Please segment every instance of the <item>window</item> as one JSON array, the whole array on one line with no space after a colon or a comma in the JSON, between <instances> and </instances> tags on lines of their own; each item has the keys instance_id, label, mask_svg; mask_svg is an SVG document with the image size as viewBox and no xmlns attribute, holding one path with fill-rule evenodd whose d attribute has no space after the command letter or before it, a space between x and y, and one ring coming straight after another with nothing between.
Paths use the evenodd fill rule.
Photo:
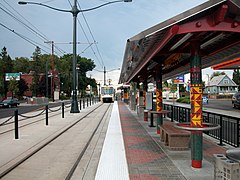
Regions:
<instances>
[{"instance_id":1,"label":"window","mask_svg":"<svg viewBox=\"0 0 240 180\"><path fill-rule=\"evenodd\" d=\"M228 84L229 82L227 79L223 81L223 84Z\"/></svg>"}]
</instances>

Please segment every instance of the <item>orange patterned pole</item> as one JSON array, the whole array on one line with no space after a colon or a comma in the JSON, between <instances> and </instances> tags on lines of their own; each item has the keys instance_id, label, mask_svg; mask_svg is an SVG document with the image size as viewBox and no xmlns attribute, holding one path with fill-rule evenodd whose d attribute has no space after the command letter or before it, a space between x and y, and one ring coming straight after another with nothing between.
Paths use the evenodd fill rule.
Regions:
<instances>
[{"instance_id":1,"label":"orange patterned pole","mask_svg":"<svg viewBox=\"0 0 240 180\"><path fill-rule=\"evenodd\" d=\"M162 109L162 70L161 66L159 66L156 72L156 111L158 112L162 111L163 107ZM162 114L157 114L157 134L160 134L160 129L159 125L161 126L163 123L163 118Z\"/></svg>"}]
</instances>

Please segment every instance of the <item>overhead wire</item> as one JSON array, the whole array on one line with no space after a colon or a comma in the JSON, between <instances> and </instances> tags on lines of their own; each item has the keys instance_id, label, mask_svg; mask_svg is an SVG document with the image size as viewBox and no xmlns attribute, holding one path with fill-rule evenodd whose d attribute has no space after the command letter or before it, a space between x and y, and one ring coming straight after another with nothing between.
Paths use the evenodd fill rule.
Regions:
<instances>
[{"instance_id":1,"label":"overhead wire","mask_svg":"<svg viewBox=\"0 0 240 180\"><path fill-rule=\"evenodd\" d=\"M0 4L6 9L4 9L0 7L0 9L10 16L15 20L21 24L28 30L42 40L47 41L49 41L47 37L42 33L30 22L15 9L7 2L4 0L3 0L14 12L10 10L5 6L1 3ZM17 15L13 13L15 12L16 13L23 19L32 26L33 27L31 27L24 22L19 18L18 19ZM55 48L62 54L66 53L65 51L60 48L56 46ZM50 50L52 48L48 47L48 48L46 46L42 45L40 46L42 46ZM56 53L59 55L57 52Z\"/></svg>"},{"instance_id":2,"label":"overhead wire","mask_svg":"<svg viewBox=\"0 0 240 180\"><path fill-rule=\"evenodd\" d=\"M81 24L79 19L76 20L78 20L78 24L79 24L86 39L89 44L90 45L81 52L84 53L84 51L85 51L90 47L93 52L93 53L96 58L96 59L102 67L104 66L103 63L103 61L101 62L96 54L96 53L91 45L93 44L93 43L90 43L90 41L82 25L83 24ZM72 2L71 4L70 0L68 0L69 3L71 7L73 7ZM96 45L96 42L94 38L93 37L94 41L94 45L95 43ZM82 8L80 7L78 2L77 2L80 9Z\"/></svg>"},{"instance_id":3,"label":"overhead wire","mask_svg":"<svg viewBox=\"0 0 240 180\"><path fill-rule=\"evenodd\" d=\"M29 28L35 33L37 34L35 35L39 35L41 39L45 41L49 41L49 40L46 35L45 36L42 32L41 33L37 27L36 27L29 21L23 16L15 9L7 2L5 1L7 0L3 0L8 6L22 18L34 28L29 27L25 22L24 25L25 25ZM57 46L55 48L62 54L66 53L67 52ZM12 12L4 6L5 8L13 14L15 13ZM57 54L59 55L58 52Z\"/></svg>"},{"instance_id":4,"label":"overhead wire","mask_svg":"<svg viewBox=\"0 0 240 180\"><path fill-rule=\"evenodd\" d=\"M47 40L47 37L38 30L38 28L37 28L29 21L23 16L15 9L5 0L3 0L9 7L23 19L31 25L35 30L34 30L30 27L27 25L22 21L20 22L23 23L25 25L38 35L45 40ZM13 14L14 14L14 13L10 11L7 7L0 3L2 6ZM20 21L19 19L18 17L18 21Z\"/></svg>"},{"instance_id":5,"label":"overhead wire","mask_svg":"<svg viewBox=\"0 0 240 180\"><path fill-rule=\"evenodd\" d=\"M40 45L40 44L24 36L19 33L18 33L14 30L8 27L0 22L0 25L10 31L23 39L31 44L36 47L36 46ZM43 51L47 53L49 53L43 49L40 49Z\"/></svg>"},{"instance_id":6,"label":"overhead wire","mask_svg":"<svg viewBox=\"0 0 240 180\"><path fill-rule=\"evenodd\" d=\"M81 13L86 24L90 34L94 42L96 42L95 38L94 37L90 27L83 12L81 12ZM98 54L101 60L100 64L102 67L102 69L105 65L104 66L104 61L103 60L100 52L97 44L95 44ZM79 8L81 11L81 7L79 1L78 4Z\"/></svg>"}]
</instances>

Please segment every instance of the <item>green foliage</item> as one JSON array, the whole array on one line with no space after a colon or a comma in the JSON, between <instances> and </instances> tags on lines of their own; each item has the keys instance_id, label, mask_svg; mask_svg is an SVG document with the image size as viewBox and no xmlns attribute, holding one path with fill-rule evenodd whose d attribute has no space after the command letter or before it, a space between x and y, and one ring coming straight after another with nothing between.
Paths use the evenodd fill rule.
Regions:
<instances>
[{"instance_id":1,"label":"green foliage","mask_svg":"<svg viewBox=\"0 0 240 180\"><path fill-rule=\"evenodd\" d=\"M13 94L12 93L13 96L18 94L16 93L19 93L19 86L18 81L15 80L17 79L13 79L9 81L8 87L8 91L12 92Z\"/></svg>"},{"instance_id":2,"label":"green foliage","mask_svg":"<svg viewBox=\"0 0 240 180\"><path fill-rule=\"evenodd\" d=\"M60 100L68 100L70 98L64 95L60 95Z\"/></svg>"},{"instance_id":3,"label":"green foliage","mask_svg":"<svg viewBox=\"0 0 240 180\"><path fill-rule=\"evenodd\" d=\"M182 97L178 99L177 98L177 102L183 103L190 104L190 97L188 96L184 96L186 97Z\"/></svg>"},{"instance_id":4,"label":"green foliage","mask_svg":"<svg viewBox=\"0 0 240 180\"><path fill-rule=\"evenodd\" d=\"M5 47L3 47L2 52L0 54L0 94L1 96L5 96L7 92L8 89L7 84L4 79L5 77L5 73L11 73L13 68L13 64L12 60L8 54L7 52L7 48Z\"/></svg>"},{"instance_id":5,"label":"green foliage","mask_svg":"<svg viewBox=\"0 0 240 180\"><path fill-rule=\"evenodd\" d=\"M24 92L28 90L28 87L25 81L26 80L20 79L20 81L18 81L19 92L17 93L18 97L22 97L24 94Z\"/></svg>"},{"instance_id":6,"label":"green foliage","mask_svg":"<svg viewBox=\"0 0 240 180\"><path fill-rule=\"evenodd\" d=\"M179 91L182 92L186 92L186 87L185 89L184 84L180 84L179 87Z\"/></svg>"},{"instance_id":7,"label":"green foliage","mask_svg":"<svg viewBox=\"0 0 240 180\"><path fill-rule=\"evenodd\" d=\"M227 75L225 74L227 73L223 72L216 71L215 73L214 71L210 78L211 79L216 76L223 75Z\"/></svg>"},{"instance_id":8,"label":"green foliage","mask_svg":"<svg viewBox=\"0 0 240 180\"><path fill-rule=\"evenodd\" d=\"M20 57L21 58L16 58L14 62L13 60L13 72L16 72L29 73L30 69L31 71L29 59L28 58Z\"/></svg>"},{"instance_id":9,"label":"green foliage","mask_svg":"<svg viewBox=\"0 0 240 180\"><path fill-rule=\"evenodd\" d=\"M9 73L14 72L31 73L33 77L32 84L30 88L33 92L33 95L44 95L46 90L46 71L51 72L52 68L52 54L41 54L41 49L37 46L32 56L32 60L23 57L17 58L13 61L7 53L7 48L6 50L5 46L0 54L0 94L6 95L8 89L7 87L9 83L4 81L4 74L8 72ZM62 57L54 56L54 71L59 75L60 81L60 87L63 92L69 97L71 96L72 87L73 73L72 58L73 58L72 54L64 54ZM93 60L77 55L77 64L79 68L78 72L78 88L84 95L87 85L92 85L93 91L97 91L97 87L95 79L87 78L86 75L87 72L92 70L96 67ZM20 96L24 95L23 94L28 88L24 81L19 81L18 83L20 88L18 94ZM50 77L48 83L49 94L50 94L51 84Z\"/></svg>"},{"instance_id":10,"label":"green foliage","mask_svg":"<svg viewBox=\"0 0 240 180\"><path fill-rule=\"evenodd\" d=\"M0 55L2 63L1 62L2 68L2 69L4 72L5 73L11 73L13 69L13 64L12 60L8 54L7 52L7 48L5 47L4 46Z\"/></svg>"},{"instance_id":11,"label":"green foliage","mask_svg":"<svg viewBox=\"0 0 240 180\"><path fill-rule=\"evenodd\" d=\"M169 87L169 85L167 81L164 81L163 84L163 88L165 88Z\"/></svg>"},{"instance_id":12,"label":"green foliage","mask_svg":"<svg viewBox=\"0 0 240 180\"><path fill-rule=\"evenodd\" d=\"M177 84L175 84L174 85L173 80L172 78L172 83L169 83L170 91L173 92L177 91Z\"/></svg>"},{"instance_id":13,"label":"green foliage","mask_svg":"<svg viewBox=\"0 0 240 180\"><path fill-rule=\"evenodd\" d=\"M240 70L239 69L235 69L237 70L234 70L233 75L233 80L238 86L239 84L238 88L238 91L240 91Z\"/></svg>"}]
</instances>

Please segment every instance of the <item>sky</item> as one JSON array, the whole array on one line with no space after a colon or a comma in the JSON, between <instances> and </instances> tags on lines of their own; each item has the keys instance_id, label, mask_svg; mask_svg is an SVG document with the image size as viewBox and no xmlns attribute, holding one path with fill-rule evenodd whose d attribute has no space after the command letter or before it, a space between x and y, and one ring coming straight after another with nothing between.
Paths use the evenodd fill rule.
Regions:
<instances>
[{"instance_id":1,"label":"sky","mask_svg":"<svg viewBox=\"0 0 240 180\"><path fill-rule=\"evenodd\" d=\"M162 22L172 17L207 1L207 0L133 0L133 2L123 2L111 4L97 9L78 14L77 31L77 54L84 57L91 59L95 62L96 66L95 70L87 73L87 76L95 78L97 82L103 84L104 75L103 70L105 65L106 71L106 80L111 79L111 84L117 85L121 70L117 70L122 67L123 58L127 39L128 39L146 29ZM6 47L8 53L13 60L16 57L24 57L31 58L36 46L40 46L42 54L51 54L51 45L45 42L49 41L54 41L54 49L56 55L61 56L65 53L72 53L73 29L73 18L71 13L67 12L59 12L37 5L18 5L18 0L0 0L0 48ZM74 0L32 0L32 2L39 2L60 9L70 10ZM78 4L82 10L91 8L107 2L106 0L78 0ZM203 81L207 81L207 74L211 75L213 72L212 68L203 69ZM232 71L226 71L229 76L232 77ZM187 80L189 76L184 77Z\"/></svg>"}]
</instances>

